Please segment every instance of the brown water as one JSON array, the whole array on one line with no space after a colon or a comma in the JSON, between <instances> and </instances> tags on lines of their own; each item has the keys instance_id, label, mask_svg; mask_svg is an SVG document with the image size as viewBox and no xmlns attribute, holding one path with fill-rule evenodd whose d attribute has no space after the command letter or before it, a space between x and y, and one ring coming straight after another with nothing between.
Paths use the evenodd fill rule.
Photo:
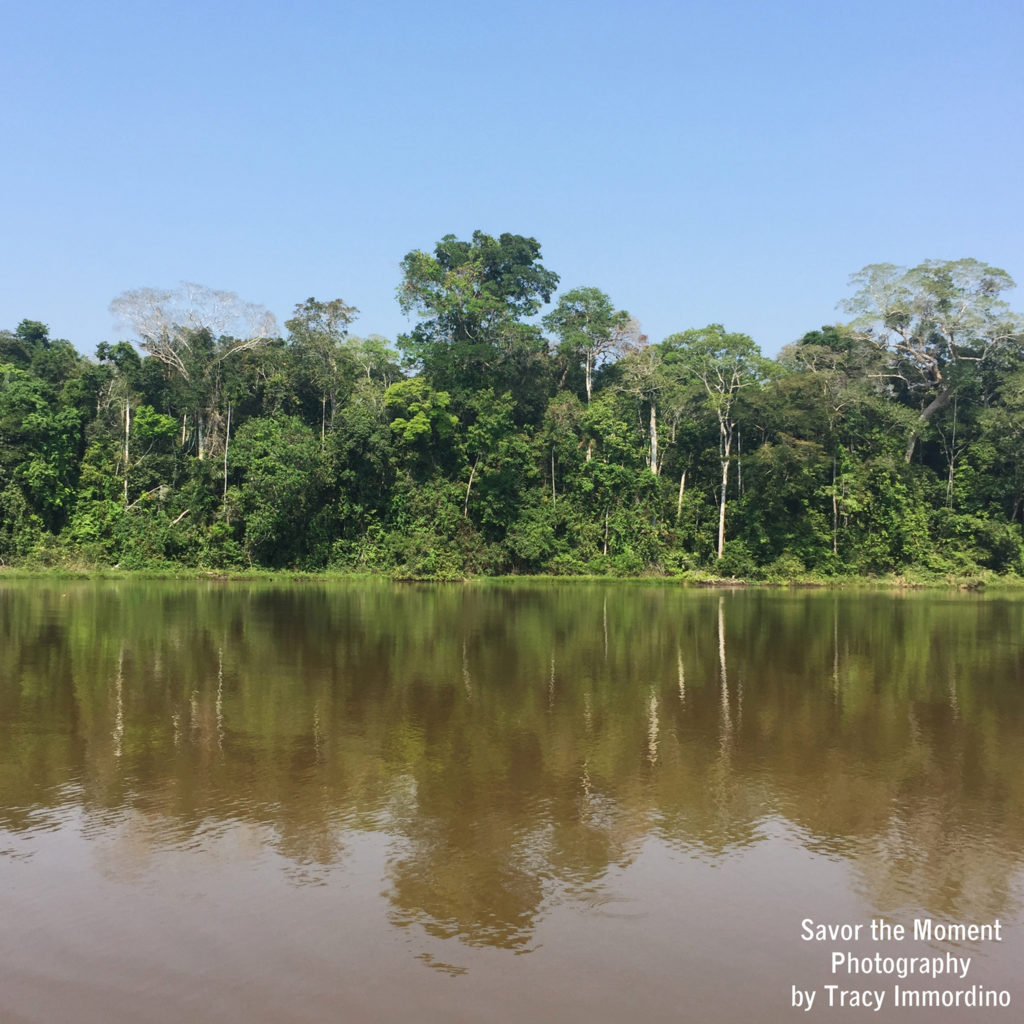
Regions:
<instances>
[{"instance_id":1,"label":"brown water","mask_svg":"<svg viewBox=\"0 0 1024 1024\"><path fill-rule=\"evenodd\" d=\"M435 1021L790 1021L810 1018L951 1021L1024 1019L1024 600L927 594L693 591L655 585L292 585L36 582L0 585L0 1022L17 1024ZM832 951L899 957L971 956L966 978L831 973ZM871 942L872 919L909 926L922 919L1001 925L1002 942ZM1007 991L1012 1005L994 1010L893 1008L893 985L902 989ZM882 1010L828 1008L828 986L884 992ZM803 941L801 922L862 924L860 941ZM793 987L817 992L812 1014L793 1007Z\"/></svg>"}]
</instances>

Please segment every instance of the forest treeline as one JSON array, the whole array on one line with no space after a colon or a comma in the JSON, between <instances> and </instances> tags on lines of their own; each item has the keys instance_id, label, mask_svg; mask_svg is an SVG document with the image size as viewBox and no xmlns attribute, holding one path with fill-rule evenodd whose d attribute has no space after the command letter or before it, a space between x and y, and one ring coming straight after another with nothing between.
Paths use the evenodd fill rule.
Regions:
<instances>
[{"instance_id":1,"label":"forest treeline","mask_svg":"<svg viewBox=\"0 0 1024 1024\"><path fill-rule=\"evenodd\" d=\"M813 329L770 360L749 337L715 324L681 331L655 343L597 287L556 292L560 278L545 267L535 238L477 233L468 241L446 235L431 252L414 250L403 259L397 300L416 325L395 343L351 332L359 311L340 299L299 302L282 332L263 308L202 286L126 291L110 307L136 341L100 344L90 359L31 319L0 333L0 563L227 569L254 566L387 572L413 579L512 573L706 573L755 579L900 573L1024 575L1024 325L1002 296L1014 285L1007 272L975 260L930 260L911 268L874 264L853 275L846 323Z\"/></svg>"}]
</instances>

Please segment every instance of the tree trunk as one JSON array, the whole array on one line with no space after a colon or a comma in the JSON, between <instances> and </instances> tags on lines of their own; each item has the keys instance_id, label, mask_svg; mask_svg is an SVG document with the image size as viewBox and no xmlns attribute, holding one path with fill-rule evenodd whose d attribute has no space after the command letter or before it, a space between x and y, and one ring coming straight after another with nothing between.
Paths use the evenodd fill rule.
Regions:
<instances>
[{"instance_id":1,"label":"tree trunk","mask_svg":"<svg viewBox=\"0 0 1024 1024\"><path fill-rule=\"evenodd\" d=\"M919 424L926 425L935 414L948 406L953 396L951 391L944 389L937 394L921 413L919 419ZM905 453L905 461L908 465L912 460L918 436L918 428L914 428L910 434Z\"/></svg>"},{"instance_id":2,"label":"tree trunk","mask_svg":"<svg viewBox=\"0 0 1024 1024\"><path fill-rule=\"evenodd\" d=\"M676 521L678 522L681 517L683 498L685 491L686 471L684 470L681 475L677 503Z\"/></svg>"},{"instance_id":3,"label":"tree trunk","mask_svg":"<svg viewBox=\"0 0 1024 1024\"><path fill-rule=\"evenodd\" d=\"M719 510L719 519L717 553L717 558L721 559L724 549L726 502L729 462L734 425L723 421L721 425L722 437L722 456L721 465L722 471Z\"/></svg>"},{"instance_id":4,"label":"tree trunk","mask_svg":"<svg viewBox=\"0 0 1024 1024\"><path fill-rule=\"evenodd\" d=\"M658 475L658 439L656 415L656 406L653 399L650 404L650 425L649 429L650 441L650 472L656 476Z\"/></svg>"},{"instance_id":5,"label":"tree trunk","mask_svg":"<svg viewBox=\"0 0 1024 1024\"><path fill-rule=\"evenodd\" d=\"M721 463L722 471L719 510L719 517L717 547L717 558L722 559L724 548L726 505L726 492L728 476L728 459L723 459Z\"/></svg>"},{"instance_id":6,"label":"tree trunk","mask_svg":"<svg viewBox=\"0 0 1024 1024\"><path fill-rule=\"evenodd\" d=\"M130 448L130 408L127 398L125 401L124 424L124 482L123 489L124 503L127 508L128 505L128 489L129 485L128 481Z\"/></svg>"},{"instance_id":7,"label":"tree trunk","mask_svg":"<svg viewBox=\"0 0 1024 1024\"><path fill-rule=\"evenodd\" d=\"M736 434L737 440L737 492L739 497L742 498L743 494L742 467L742 433L738 430Z\"/></svg>"},{"instance_id":8,"label":"tree trunk","mask_svg":"<svg viewBox=\"0 0 1024 1024\"><path fill-rule=\"evenodd\" d=\"M955 464L957 456L956 446L957 404L955 397L953 403L953 412L952 435L947 456L948 466L948 472L946 498L946 504L947 508L952 508L955 468Z\"/></svg>"},{"instance_id":9,"label":"tree trunk","mask_svg":"<svg viewBox=\"0 0 1024 1024\"><path fill-rule=\"evenodd\" d=\"M468 504L475 473L479 463L479 455L471 468L471 472L469 477L464 504L464 517L468 519Z\"/></svg>"},{"instance_id":10,"label":"tree trunk","mask_svg":"<svg viewBox=\"0 0 1024 1024\"><path fill-rule=\"evenodd\" d=\"M837 538L838 522L838 506L836 488L836 459L833 455L832 466L832 547L834 556L838 554Z\"/></svg>"},{"instance_id":11,"label":"tree trunk","mask_svg":"<svg viewBox=\"0 0 1024 1024\"><path fill-rule=\"evenodd\" d=\"M223 487L222 502L224 506L226 521L228 516L226 501L226 497L228 485L228 457L230 437L231 417L232 407L229 401L227 419L223 468Z\"/></svg>"}]
</instances>

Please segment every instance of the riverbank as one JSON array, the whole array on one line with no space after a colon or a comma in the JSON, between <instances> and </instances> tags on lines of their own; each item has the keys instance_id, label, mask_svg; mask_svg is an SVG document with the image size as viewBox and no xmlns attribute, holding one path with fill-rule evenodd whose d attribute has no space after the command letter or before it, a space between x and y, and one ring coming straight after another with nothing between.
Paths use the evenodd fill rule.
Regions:
<instances>
[{"instance_id":1,"label":"riverbank","mask_svg":"<svg viewBox=\"0 0 1024 1024\"><path fill-rule=\"evenodd\" d=\"M257 568L210 569L200 567L168 566L126 569L115 566L93 566L78 564L53 566L0 566L0 580L41 579L126 579L237 582L343 582L374 580L404 583L436 583L501 585L528 581L537 584L594 583L641 584L706 588L938 590L978 591L1024 591L1024 577L986 572L968 575L909 573L880 576L844 576L828 577L811 574L769 579L750 579L717 576L707 572L653 573L631 576L606 574L553 575L549 574L488 576L430 576L332 570L315 571Z\"/></svg>"}]
</instances>

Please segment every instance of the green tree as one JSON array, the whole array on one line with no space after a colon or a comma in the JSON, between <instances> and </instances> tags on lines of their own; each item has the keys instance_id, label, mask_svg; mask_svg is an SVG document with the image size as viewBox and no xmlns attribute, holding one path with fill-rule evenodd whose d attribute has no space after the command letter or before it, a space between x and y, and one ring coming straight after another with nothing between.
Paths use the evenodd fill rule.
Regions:
<instances>
[{"instance_id":1,"label":"green tree","mask_svg":"<svg viewBox=\"0 0 1024 1024\"><path fill-rule=\"evenodd\" d=\"M538 325L527 322L550 298L559 278L540 263L540 245L535 239L506 233L496 239L477 230L468 242L446 235L430 254L418 250L408 253L402 261L403 278L397 293L402 311L422 318L412 331L399 339L399 346L411 362L419 366L433 388L451 393L460 406L467 396L491 386L496 394L510 391L523 410L539 413L545 399L545 343Z\"/></svg>"},{"instance_id":2,"label":"green tree","mask_svg":"<svg viewBox=\"0 0 1024 1024\"><path fill-rule=\"evenodd\" d=\"M0 492L0 546L6 546L10 553L25 554L42 529L54 534L60 531L73 507L83 440L82 417L77 409L60 401L53 388L29 372L7 364L0 364Z\"/></svg>"},{"instance_id":3,"label":"green tree","mask_svg":"<svg viewBox=\"0 0 1024 1024\"><path fill-rule=\"evenodd\" d=\"M474 397L474 419L466 432L465 445L466 463L469 469L463 512L464 517L470 518L470 499L474 498L475 519L494 533L503 537L509 526L517 518L520 505L526 496L529 478L536 475L532 464L529 437L515 426L513 401L509 392L499 397L489 389Z\"/></svg>"},{"instance_id":4,"label":"green tree","mask_svg":"<svg viewBox=\"0 0 1024 1024\"><path fill-rule=\"evenodd\" d=\"M592 398L594 370L603 360L617 355L637 333L634 322L626 310L615 310L610 299L605 293L594 287L582 287L571 290L560 297L554 309L543 318L543 325L559 338L559 353L571 364L583 364L586 400L588 405Z\"/></svg>"},{"instance_id":5,"label":"green tree","mask_svg":"<svg viewBox=\"0 0 1024 1024\"><path fill-rule=\"evenodd\" d=\"M456 431L459 424L459 418L449 411L451 396L446 392L434 390L423 378L414 378L392 384L384 393L384 407L392 432L414 467L423 475L440 465L448 468L457 457Z\"/></svg>"},{"instance_id":6,"label":"green tree","mask_svg":"<svg viewBox=\"0 0 1024 1024\"><path fill-rule=\"evenodd\" d=\"M322 459L319 442L309 427L296 417L252 419L238 430L231 448L229 462L234 482L229 497L239 512L243 530L244 548L252 561L275 567L291 565L309 566L324 564L329 537L323 495Z\"/></svg>"},{"instance_id":7,"label":"green tree","mask_svg":"<svg viewBox=\"0 0 1024 1024\"><path fill-rule=\"evenodd\" d=\"M321 442L324 440L327 420L326 407L330 401L330 423L333 428L339 401L339 392L346 379L355 376L356 367L345 347L345 340L349 326L356 317L358 310L339 299L324 302L311 297L296 306L293 315L285 324L290 333L291 344L300 366L321 398Z\"/></svg>"},{"instance_id":8,"label":"green tree","mask_svg":"<svg viewBox=\"0 0 1024 1024\"><path fill-rule=\"evenodd\" d=\"M708 406L714 414L719 428L719 456L721 472L717 542L717 556L720 560L724 552L727 494L729 473L737 427L736 409L741 390L759 385L771 371L770 362L763 357L754 341L744 334L726 332L721 324L712 324L705 328L693 329L671 336L662 343L662 348L674 351L676 359L705 390Z\"/></svg>"}]
</instances>

